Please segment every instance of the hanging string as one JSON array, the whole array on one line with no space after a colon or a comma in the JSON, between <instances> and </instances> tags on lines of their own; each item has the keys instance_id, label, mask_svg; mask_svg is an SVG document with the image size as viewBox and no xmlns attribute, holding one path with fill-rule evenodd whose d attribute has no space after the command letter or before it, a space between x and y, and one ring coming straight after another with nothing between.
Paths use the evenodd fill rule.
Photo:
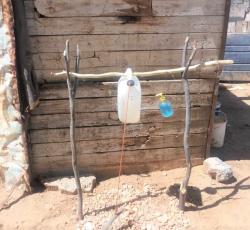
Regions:
<instances>
[{"instance_id":1,"label":"hanging string","mask_svg":"<svg viewBox=\"0 0 250 230\"><path fill-rule=\"evenodd\" d=\"M117 193L116 195L115 210L116 215L118 212L118 203L120 192L120 178L122 173L123 161L125 153L124 151L125 145L125 138L127 122L128 108L130 92L131 86L129 86L128 92L127 101L125 109L125 121L123 125L122 134L122 141L120 157L119 167L118 180Z\"/></svg>"}]
</instances>

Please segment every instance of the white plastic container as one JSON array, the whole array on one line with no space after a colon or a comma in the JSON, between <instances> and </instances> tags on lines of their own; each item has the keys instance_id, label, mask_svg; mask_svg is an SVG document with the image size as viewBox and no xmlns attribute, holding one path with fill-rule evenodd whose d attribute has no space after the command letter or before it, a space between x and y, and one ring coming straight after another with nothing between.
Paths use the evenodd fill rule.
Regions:
<instances>
[{"instance_id":1,"label":"white plastic container","mask_svg":"<svg viewBox=\"0 0 250 230\"><path fill-rule=\"evenodd\" d=\"M119 79L118 84L117 106L118 110L118 114L119 120L123 123L136 123L140 121L141 101L141 89L140 82L138 78L132 74L132 69L128 68L123 76Z\"/></svg>"},{"instance_id":2,"label":"white plastic container","mask_svg":"<svg viewBox=\"0 0 250 230\"><path fill-rule=\"evenodd\" d=\"M215 115L213 128L212 137L212 146L218 148L223 146L224 144L225 135L226 131L227 119L226 114L222 112L221 112L217 115Z\"/></svg>"}]
</instances>

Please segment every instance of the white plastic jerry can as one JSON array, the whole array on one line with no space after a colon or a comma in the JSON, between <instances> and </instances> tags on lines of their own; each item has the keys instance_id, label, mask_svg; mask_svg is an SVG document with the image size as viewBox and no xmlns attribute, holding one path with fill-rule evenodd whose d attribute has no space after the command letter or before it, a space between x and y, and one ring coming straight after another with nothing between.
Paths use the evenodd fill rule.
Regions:
<instances>
[{"instance_id":1,"label":"white plastic jerry can","mask_svg":"<svg viewBox=\"0 0 250 230\"><path fill-rule=\"evenodd\" d=\"M118 116L119 120L123 123L136 123L140 121L141 99L141 88L139 79L135 76L133 75L132 71L129 67L123 76L119 79L118 84L117 106L118 108Z\"/></svg>"}]
</instances>

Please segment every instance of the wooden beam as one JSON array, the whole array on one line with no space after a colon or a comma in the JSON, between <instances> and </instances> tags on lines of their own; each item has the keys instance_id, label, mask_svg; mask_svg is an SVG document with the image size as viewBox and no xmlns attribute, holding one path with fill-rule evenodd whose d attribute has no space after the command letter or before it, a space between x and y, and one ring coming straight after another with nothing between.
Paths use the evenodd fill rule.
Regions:
<instances>
[{"instance_id":1,"label":"wooden beam","mask_svg":"<svg viewBox=\"0 0 250 230\"><path fill-rule=\"evenodd\" d=\"M78 85L78 90L75 98L101 97L115 97L117 94L117 82L85 82ZM161 80L156 81L152 80L150 81L140 81L143 96L155 96L158 92L162 92L166 95L181 94L185 94L183 89L181 80L167 80L169 81ZM52 99L67 99L68 95L66 85L65 83L57 84L45 84L40 86L40 96L41 100ZM200 93L212 93L214 88L214 84L215 80L213 79L189 79L190 89L191 94L199 92Z\"/></svg>"},{"instance_id":2,"label":"wooden beam","mask_svg":"<svg viewBox=\"0 0 250 230\"><path fill-rule=\"evenodd\" d=\"M85 113L76 113L76 127L103 126L108 125L106 126L121 125L117 115L117 112L96 112L93 117L93 112ZM30 122L29 129L40 129L69 128L69 114L50 114L48 115L35 115L31 116L31 120ZM174 116L167 119L162 117L158 110L146 110L141 112L141 117L139 123L151 123L156 122L167 123L179 121L184 121L185 113L185 108L176 108L174 111ZM192 120L207 120L210 112L211 106L204 106L202 107L196 107L192 108Z\"/></svg>"},{"instance_id":3,"label":"wooden beam","mask_svg":"<svg viewBox=\"0 0 250 230\"><path fill-rule=\"evenodd\" d=\"M164 50L159 51L155 50L150 51L133 51L101 52L95 52L92 57L84 57L84 53L85 52L81 53L82 59L82 68L101 67L110 66L114 66L114 70L116 66L125 67L123 68L129 67L133 68L134 66L157 65L164 66L162 65L171 66L176 65L181 58L181 50ZM37 69L61 69L63 66L63 58L62 53L40 53L38 54L33 54L32 57L35 71ZM203 62L211 60L217 60L219 55L220 49L199 49L195 58L193 64L197 64ZM70 53L70 58L74 58L74 53ZM70 67L74 69L73 62Z\"/></svg>"},{"instance_id":4,"label":"wooden beam","mask_svg":"<svg viewBox=\"0 0 250 230\"><path fill-rule=\"evenodd\" d=\"M192 16L197 15L205 15L209 16L213 15L216 16L220 15L222 16L226 13L224 12L225 6L225 4L226 0L213 0L209 1L205 0L184 0L186 1L180 0L153 0L152 3L153 11L154 15L161 16L184 16L188 15Z\"/></svg>"},{"instance_id":5,"label":"wooden beam","mask_svg":"<svg viewBox=\"0 0 250 230\"><path fill-rule=\"evenodd\" d=\"M181 49L182 42L187 34L185 33L181 33L177 34L132 34L94 35L74 35L52 36L33 36L30 38L31 44L31 52L34 53L60 53L64 49L63 45L66 40L70 40L71 46L70 51L73 52L77 44L81 47L81 51L85 54L88 52L92 52L92 56L94 55L93 51L124 51L128 50L132 51L161 50L174 50ZM221 41L222 37L221 33L188 33L191 38L196 41L199 48L210 49L221 49Z\"/></svg>"},{"instance_id":6,"label":"wooden beam","mask_svg":"<svg viewBox=\"0 0 250 230\"><path fill-rule=\"evenodd\" d=\"M168 123L168 125L163 125L163 123L154 123L142 124L128 125L127 130L126 137L147 136L152 136L174 134L179 134L183 133L184 129L184 122L176 122ZM110 126L92 127L76 128L76 141L83 140L87 140L110 139L120 137L121 131L121 126L120 125L116 126ZM62 128L60 129L33 130L30 133L31 143L42 143L65 142L69 142L69 132L68 128ZM208 121L204 120L200 121L192 121L191 125L191 129L190 133L202 133L207 131L208 127Z\"/></svg>"},{"instance_id":7,"label":"wooden beam","mask_svg":"<svg viewBox=\"0 0 250 230\"><path fill-rule=\"evenodd\" d=\"M63 19L59 18L46 18L26 19L30 36L45 35L59 35L102 34L124 34L147 33L153 34L154 33L219 33L223 32L223 24L224 16L195 16L193 17L185 16L179 17L138 17L134 20L130 22L127 17L78 17L72 18L68 17Z\"/></svg>"},{"instance_id":8,"label":"wooden beam","mask_svg":"<svg viewBox=\"0 0 250 230\"><path fill-rule=\"evenodd\" d=\"M112 97L110 98L92 98L80 99L76 99L75 104L76 102L76 112L106 112L117 111L117 97ZM32 114L62 114L68 113L68 100L46 100L40 102L39 106L33 111L32 110ZM212 94L192 94L191 97L192 103L192 107L203 106L207 106L211 105L212 98ZM144 96L142 99L142 110L158 110L158 102L154 96ZM183 108L185 105L184 95L168 95L167 97L171 102L174 108L174 109L179 108Z\"/></svg>"},{"instance_id":9,"label":"wooden beam","mask_svg":"<svg viewBox=\"0 0 250 230\"><path fill-rule=\"evenodd\" d=\"M120 0L90 0L92 1L86 0L70 0L72 1L64 0L35 0L35 6L39 14L40 14L46 17L80 17L85 16L83 17L90 16L94 17L101 16L148 16L152 15L151 0L126 0L128 1Z\"/></svg>"},{"instance_id":10,"label":"wooden beam","mask_svg":"<svg viewBox=\"0 0 250 230\"><path fill-rule=\"evenodd\" d=\"M147 149L157 149L172 148L183 147L183 134L174 134L176 135L153 136L146 136L130 137L125 139L125 150L128 151ZM80 155L83 154L94 154L112 152L117 152L121 150L121 139L117 138L115 139L92 140L86 141L78 141L76 147L77 151ZM62 156L71 155L70 142L64 142L62 143L50 143L32 144L32 158L38 158L58 156ZM207 137L205 133L201 133L197 134L190 134L190 146L205 146Z\"/></svg>"},{"instance_id":11,"label":"wooden beam","mask_svg":"<svg viewBox=\"0 0 250 230\"><path fill-rule=\"evenodd\" d=\"M221 47L221 51L219 57L220 59L224 59L224 55L226 43L227 38L228 26L229 21L230 13L231 0L226 0L225 6L224 10L225 8L225 15L223 25L223 29Z\"/></svg>"},{"instance_id":12,"label":"wooden beam","mask_svg":"<svg viewBox=\"0 0 250 230\"><path fill-rule=\"evenodd\" d=\"M126 164L147 163L149 162L166 161L178 159L183 159L182 155L183 153L183 148L171 148L157 149L145 150L125 151L125 155L124 162ZM83 169L84 165L88 167L95 166L99 166L116 165L118 166L120 158L120 151L115 152L100 153L80 154L79 157L79 164ZM53 164L59 164L63 163L68 164L66 163L71 163L71 158L70 154L65 156L54 156L38 158L34 158L33 161L34 164L37 164L38 162L46 167L53 167ZM196 157L200 157L205 148L204 146L199 146L197 147L191 147L191 155Z\"/></svg>"},{"instance_id":13,"label":"wooden beam","mask_svg":"<svg viewBox=\"0 0 250 230\"><path fill-rule=\"evenodd\" d=\"M175 160L171 160L163 161L164 160L139 163L134 162L131 164L124 164L123 169L124 174L136 174L145 173L153 171L166 170L172 169L180 167L184 167L185 163L185 159L177 157ZM52 165L47 163L41 164L41 162L34 164L32 169L35 176L47 176L70 175L70 165L66 162L60 161L56 161L52 168ZM95 175L100 179L107 178L114 176L117 176L118 164L112 165L97 165L99 166L91 165L81 165L81 172L86 173L91 173ZM192 163L194 166L202 163L204 159L201 157L192 157Z\"/></svg>"},{"instance_id":14,"label":"wooden beam","mask_svg":"<svg viewBox=\"0 0 250 230\"><path fill-rule=\"evenodd\" d=\"M210 117L208 125L208 129L207 140L206 152L204 156L204 158L206 158L210 157L210 153L212 138L212 134L214 122L215 111L217 100L218 93L219 89L219 78L215 83L213 95L212 100L212 105L210 113Z\"/></svg>"},{"instance_id":15,"label":"wooden beam","mask_svg":"<svg viewBox=\"0 0 250 230\"><path fill-rule=\"evenodd\" d=\"M182 16L191 15L189 16L198 15L206 15L210 16L212 15L216 16L220 15L224 15L225 1L222 0L218 1L214 0L210 1L202 0L188 0L184 2L181 0L152 0L152 11L151 8L151 1L147 0L133 1L109 0L104 2L100 0L95 0L90 2L86 0L75 0L71 1L63 0L55 0L51 1L47 0L36 0L35 5L41 15L48 17L70 17L93 16L148 16L153 14L155 16ZM27 17L35 17L35 15L31 14L34 10L34 5L33 1L24 1L26 6Z\"/></svg>"}]
</instances>

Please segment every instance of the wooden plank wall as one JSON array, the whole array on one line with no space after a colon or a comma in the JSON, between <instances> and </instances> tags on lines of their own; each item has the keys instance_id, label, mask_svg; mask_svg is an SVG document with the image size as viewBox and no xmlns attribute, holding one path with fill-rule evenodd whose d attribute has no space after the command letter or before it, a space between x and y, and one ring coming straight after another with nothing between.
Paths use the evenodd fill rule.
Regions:
<instances>
[{"instance_id":1,"label":"wooden plank wall","mask_svg":"<svg viewBox=\"0 0 250 230\"><path fill-rule=\"evenodd\" d=\"M176 160L175 167L183 160L183 137L185 110L184 105L185 105L181 79L170 81L156 81L142 82L142 92L143 92L141 121L138 124L128 125L126 135L126 151L125 164L130 173L136 171L137 166L146 171L153 168L161 169L172 166L172 160ZM76 114L77 127L76 131L77 147L81 167L86 171L94 172L99 175L102 173L109 174L114 174L119 161L119 156L121 145L121 139L122 127L117 117L116 106L116 83L91 83L85 84L79 87L76 101ZM69 121L67 91L64 84L52 84L41 90L41 95L42 99L41 104L32 114L30 128L30 133L33 157L33 168L37 174L65 172L71 172L71 156L69 138ZM193 156L197 161L202 158L205 151L208 125L212 101L212 93L214 89L214 79L193 79L190 86L192 98L191 151ZM158 100L154 95L160 91L168 94L168 98L173 104L175 115L169 119L164 119L160 114L158 108Z\"/></svg>"},{"instance_id":2,"label":"wooden plank wall","mask_svg":"<svg viewBox=\"0 0 250 230\"><path fill-rule=\"evenodd\" d=\"M162 68L179 66L182 46L186 36L189 35L192 39L197 41L200 49L194 62L213 59L218 57L222 43L223 24L225 11L225 0L216 1L196 0L189 0L185 1L179 0L143 0L139 1L131 0L128 1L120 0L99 1L77 0L70 1L64 0L38 0L34 1L30 0L25 0L27 24L29 30L31 45L31 51L33 58L34 66L34 70L40 82L46 81L47 82L56 81L51 77L50 73L62 70L63 66L62 52L64 47L64 43L66 39L70 39L72 55L74 55L77 43L81 46L81 55L82 61L81 72L85 73L94 72L104 72L116 69L123 71L129 64L136 71L157 69Z\"/></svg>"},{"instance_id":3,"label":"wooden plank wall","mask_svg":"<svg viewBox=\"0 0 250 230\"><path fill-rule=\"evenodd\" d=\"M62 53L66 39L70 39L71 58L75 55L76 44L80 44L81 54L81 73L95 73L111 71L124 71L129 65L135 71L142 71L181 66L181 50L187 34L198 43L199 49L194 63L219 58L223 39L226 0L185 0L110 0L106 1L96 0L70 0L25 0L26 17L31 47L31 54L33 62L33 71L37 76L40 84L41 96L40 106L32 112L30 127L30 140L32 147L33 171L35 175L56 174L66 174L71 172L69 137L69 119L67 93L65 79L55 78L49 73L63 70L63 62ZM128 126L126 136L126 152L124 172L129 173L159 169L165 169L182 166L184 162L183 152L184 106L184 94L181 80L142 81L142 115L140 123ZM121 126L116 113L116 82L99 82L82 84L78 90L76 102L77 136L77 147L81 170L94 173L100 176L116 175L121 141ZM206 151L208 128L215 85L215 79L201 79L208 76L193 76L190 87L192 99L191 150L194 164L201 163ZM166 93L173 104L175 111L173 118L163 119L160 115L158 109L158 101L154 95L160 92ZM71 68L75 63L71 62Z\"/></svg>"}]
</instances>

